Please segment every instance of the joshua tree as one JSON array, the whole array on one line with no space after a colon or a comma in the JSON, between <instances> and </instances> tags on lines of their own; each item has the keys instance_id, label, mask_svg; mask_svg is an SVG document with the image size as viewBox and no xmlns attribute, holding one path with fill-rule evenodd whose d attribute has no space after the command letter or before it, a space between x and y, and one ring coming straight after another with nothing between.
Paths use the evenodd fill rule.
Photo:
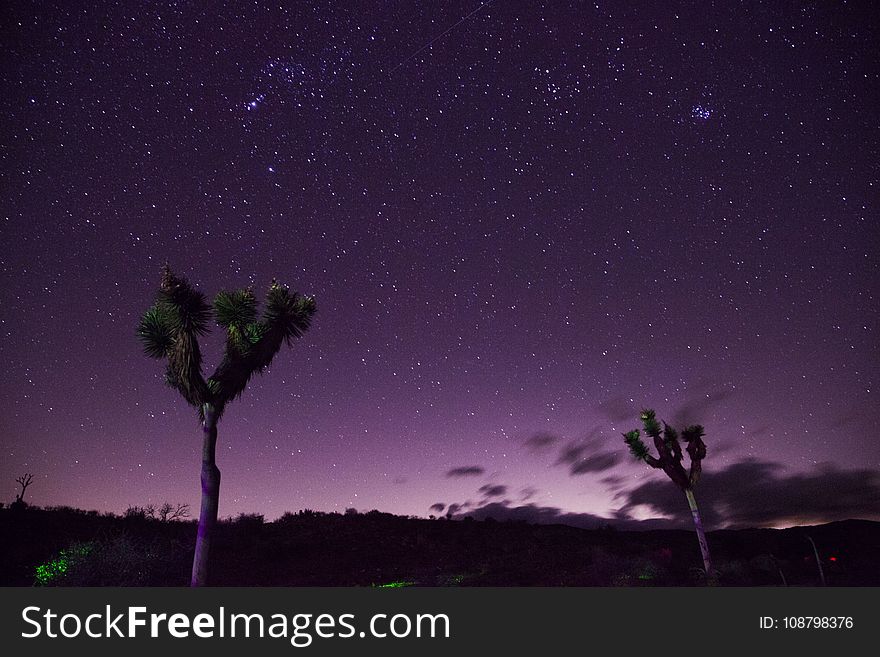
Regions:
<instances>
[{"instance_id":1,"label":"joshua tree","mask_svg":"<svg viewBox=\"0 0 880 657\"><path fill-rule=\"evenodd\" d=\"M33 474L27 473L17 478L16 481L21 487L21 491L16 497L14 504L21 506L25 505L24 496L27 488L32 482L33 478Z\"/></svg>"},{"instance_id":2,"label":"joshua tree","mask_svg":"<svg viewBox=\"0 0 880 657\"><path fill-rule=\"evenodd\" d=\"M653 457L642 440L638 428L623 434L626 442L634 456L643 461L653 468L662 469L667 475L685 494L692 514L707 577L712 578L710 554L693 490L701 474L701 463L706 454L706 447L703 441L704 429L699 425L691 425L682 430L680 438L687 445L686 450L690 459L690 467L689 472L685 470L682 464L683 453L680 445L678 432L664 422L662 433L654 411L647 408L640 413L645 433L652 438L659 457Z\"/></svg>"},{"instance_id":3,"label":"joshua tree","mask_svg":"<svg viewBox=\"0 0 880 657\"><path fill-rule=\"evenodd\" d=\"M307 330L316 308L314 298L290 292L287 287L273 281L267 293L266 304L261 320L257 321L257 301L251 289L217 293L211 308L202 293L195 289L183 278L175 276L167 265L163 270L156 302L142 317L137 332L147 356L167 360L165 382L180 393L198 412L203 432L201 480L202 496L191 582L192 587L206 585L208 559L212 537L218 514L220 473L215 461L217 426L227 404L242 393L253 374L267 368L285 341L288 345ZM226 330L225 354L213 375L205 381L202 372L202 359L197 337L207 334L212 313L219 325Z\"/></svg>"}]
</instances>

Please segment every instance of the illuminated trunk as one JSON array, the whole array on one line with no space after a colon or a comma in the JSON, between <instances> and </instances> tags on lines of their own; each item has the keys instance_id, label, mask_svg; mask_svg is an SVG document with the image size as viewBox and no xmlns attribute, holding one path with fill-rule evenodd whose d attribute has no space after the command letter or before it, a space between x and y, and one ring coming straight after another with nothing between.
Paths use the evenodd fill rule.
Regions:
<instances>
[{"instance_id":1,"label":"illuminated trunk","mask_svg":"<svg viewBox=\"0 0 880 657\"><path fill-rule=\"evenodd\" d=\"M217 421L215 409L209 404L204 404L202 465L201 470L201 503L197 537L192 568L191 587L205 586L207 582L208 562L211 544L217 520L219 501L220 472L215 463L215 455L217 435Z\"/></svg>"},{"instance_id":2,"label":"illuminated trunk","mask_svg":"<svg viewBox=\"0 0 880 657\"><path fill-rule=\"evenodd\" d=\"M812 546L819 573L822 586L826 586L826 582L823 569L821 560L815 543L811 537L807 536L807 540L808 539Z\"/></svg>"},{"instance_id":3,"label":"illuminated trunk","mask_svg":"<svg viewBox=\"0 0 880 657\"><path fill-rule=\"evenodd\" d=\"M697 504L692 489L686 488L685 492L693 518L707 578L712 579L712 570L709 550Z\"/></svg>"}]
</instances>

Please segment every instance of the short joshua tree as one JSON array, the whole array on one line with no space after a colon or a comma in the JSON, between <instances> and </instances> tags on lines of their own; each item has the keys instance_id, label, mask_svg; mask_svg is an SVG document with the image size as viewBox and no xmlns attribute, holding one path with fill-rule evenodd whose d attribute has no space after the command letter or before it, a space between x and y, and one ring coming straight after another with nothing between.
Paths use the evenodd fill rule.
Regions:
<instances>
[{"instance_id":1,"label":"short joshua tree","mask_svg":"<svg viewBox=\"0 0 880 657\"><path fill-rule=\"evenodd\" d=\"M699 511L693 490L701 474L701 463L706 454L706 447L703 441L704 429L699 425L687 426L680 434L664 422L662 432L653 410L647 409L641 412L640 417L646 434L652 438L659 457L652 456L648 448L641 439L639 429L622 434L633 455L653 468L662 469L667 475L685 494L693 517L705 570L707 577L712 577L711 559ZM687 472L682 464L683 453L679 441L684 441L690 460L690 468Z\"/></svg>"}]
</instances>

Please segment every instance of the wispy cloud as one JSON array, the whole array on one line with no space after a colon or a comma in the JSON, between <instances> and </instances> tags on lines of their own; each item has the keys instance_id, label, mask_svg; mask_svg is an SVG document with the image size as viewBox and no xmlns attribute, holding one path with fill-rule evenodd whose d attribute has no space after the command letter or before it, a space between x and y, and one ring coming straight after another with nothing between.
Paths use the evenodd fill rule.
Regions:
<instances>
[{"instance_id":1,"label":"wispy cloud","mask_svg":"<svg viewBox=\"0 0 880 657\"><path fill-rule=\"evenodd\" d=\"M505 495L507 492L507 486L503 485L497 485L487 484L482 486L477 490L481 493L486 497L499 497Z\"/></svg>"},{"instance_id":2,"label":"wispy cloud","mask_svg":"<svg viewBox=\"0 0 880 657\"><path fill-rule=\"evenodd\" d=\"M479 466L463 466L459 467L453 468L446 472L446 477L450 478L455 477L479 476L485 473L485 469Z\"/></svg>"}]
</instances>

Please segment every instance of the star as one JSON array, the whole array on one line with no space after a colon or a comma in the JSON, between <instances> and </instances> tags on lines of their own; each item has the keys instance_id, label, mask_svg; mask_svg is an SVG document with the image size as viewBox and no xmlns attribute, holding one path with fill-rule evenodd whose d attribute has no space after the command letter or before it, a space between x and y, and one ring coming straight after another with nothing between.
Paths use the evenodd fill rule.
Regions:
<instances>
[{"instance_id":1,"label":"star","mask_svg":"<svg viewBox=\"0 0 880 657\"><path fill-rule=\"evenodd\" d=\"M265 94L260 94L245 104L248 111L252 111L256 110L265 99Z\"/></svg>"},{"instance_id":2,"label":"star","mask_svg":"<svg viewBox=\"0 0 880 657\"><path fill-rule=\"evenodd\" d=\"M711 118L712 114L712 110L708 107L701 104L697 104L692 107L691 114L692 118L699 121L707 121Z\"/></svg>"}]
</instances>

